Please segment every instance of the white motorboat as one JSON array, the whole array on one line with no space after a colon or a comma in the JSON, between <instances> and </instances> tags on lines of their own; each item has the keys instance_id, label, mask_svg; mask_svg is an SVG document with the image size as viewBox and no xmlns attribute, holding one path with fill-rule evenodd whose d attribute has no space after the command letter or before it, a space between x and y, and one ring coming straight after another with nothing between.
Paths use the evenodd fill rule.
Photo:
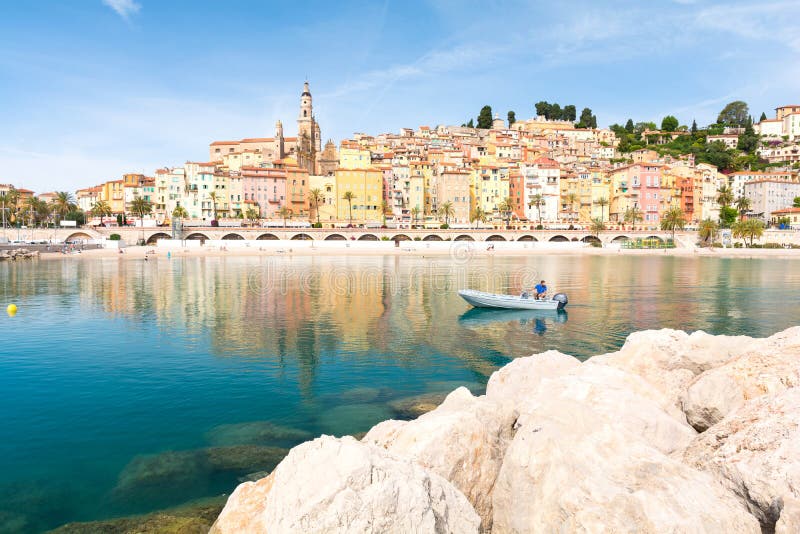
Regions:
<instances>
[{"instance_id":1,"label":"white motorboat","mask_svg":"<svg viewBox=\"0 0 800 534\"><path fill-rule=\"evenodd\" d=\"M472 306L482 308L513 309L540 310L556 310L563 309L568 302L567 294L562 293L558 293L549 298L543 299L536 299L532 296L520 296L495 294L474 290L458 290L459 295Z\"/></svg>"}]
</instances>

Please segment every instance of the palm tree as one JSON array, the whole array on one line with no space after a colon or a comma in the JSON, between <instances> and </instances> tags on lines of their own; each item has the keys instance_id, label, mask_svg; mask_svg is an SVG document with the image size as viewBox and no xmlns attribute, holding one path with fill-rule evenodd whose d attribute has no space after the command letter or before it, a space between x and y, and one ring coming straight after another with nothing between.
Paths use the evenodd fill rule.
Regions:
<instances>
[{"instance_id":1,"label":"palm tree","mask_svg":"<svg viewBox=\"0 0 800 534\"><path fill-rule=\"evenodd\" d=\"M752 247L754 239L762 237L764 230L764 226L763 222L757 219L749 219L745 220L740 220L735 223L732 228L733 237L745 239L749 237L750 241L749 247Z\"/></svg>"},{"instance_id":2,"label":"palm tree","mask_svg":"<svg viewBox=\"0 0 800 534\"><path fill-rule=\"evenodd\" d=\"M710 219L706 219L701 221L699 225L699 235L703 241L703 242L707 242L710 238L713 243L713 238L715 234L718 229L718 224L714 221Z\"/></svg>"},{"instance_id":3,"label":"palm tree","mask_svg":"<svg viewBox=\"0 0 800 534\"><path fill-rule=\"evenodd\" d=\"M578 195L574 193L570 193L566 196L566 200L570 207L571 215L573 216L570 218L574 220L574 215L576 214L575 205L578 200Z\"/></svg>"},{"instance_id":4,"label":"palm tree","mask_svg":"<svg viewBox=\"0 0 800 534\"><path fill-rule=\"evenodd\" d=\"M5 229L7 221L10 221L12 206L16 207L16 205L18 198L16 191L13 187L7 191L0 193L0 210L2 210L2 224ZM10 212L9 213L9 218L6 217L6 211Z\"/></svg>"},{"instance_id":5,"label":"palm tree","mask_svg":"<svg viewBox=\"0 0 800 534\"><path fill-rule=\"evenodd\" d=\"M419 216L421 211L419 207L415 205L415 207L411 209L412 223L412 229L415 225L416 221L417 220Z\"/></svg>"},{"instance_id":6,"label":"palm tree","mask_svg":"<svg viewBox=\"0 0 800 534\"><path fill-rule=\"evenodd\" d=\"M184 218L188 217L188 213L186 209L182 206L178 205L179 206L176 206L172 213L172 217L178 219L182 222Z\"/></svg>"},{"instance_id":7,"label":"palm tree","mask_svg":"<svg viewBox=\"0 0 800 534\"><path fill-rule=\"evenodd\" d=\"M718 204L722 207L727 207L731 205L734 200L733 193L729 186L723 186L718 189L718 195L717 200Z\"/></svg>"},{"instance_id":8,"label":"palm tree","mask_svg":"<svg viewBox=\"0 0 800 534\"><path fill-rule=\"evenodd\" d=\"M258 219L259 217L259 211L258 211L252 207L248 207L244 215L251 223L253 226Z\"/></svg>"},{"instance_id":9,"label":"palm tree","mask_svg":"<svg viewBox=\"0 0 800 534\"><path fill-rule=\"evenodd\" d=\"M440 216L444 217L445 221L445 225L449 227L449 219L455 215L455 212L452 201L446 201L440 206L439 210Z\"/></svg>"},{"instance_id":10,"label":"palm tree","mask_svg":"<svg viewBox=\"0 0 800 534\"><path fill-rule=\"evenodd\" d=\"M627 209L624 214L624 220L628 223L635 227L636 223L643 220L643 215L640 209L634 206Z\"/></svg>"},{"instance_id":11,"label":"palm tree","mask_svg":"<svg viewBox=\"0 0 800 534\"><path fill-rule=\"evenodd\" d=\"M56 192L56 197L53 202L53 213L57 215L62 219L71 211L77 207L74 201L74 196L70 193L65 191Z\"/></svg>"},{"instance_id":12,"label":"palm tree","mask_svg":"<svg viewBox=\"0 0 800 534\"><path fill-rule=\"evenodd\" d=\"M34 226L40 224L49 217L51 209L47 203L36 197L30 197L27 203L23 208L22 212L23 218L27 217L29 221L30 226Z\"/></svg>"},{"instance_id":13,"label":"palm tree","mask_svg":"<svg viewBox=\"0 0 800 534\"><path fill-rule=\"evenodd\" d=\"M216 205L218 198L216 191L212 191L207 195L210 200L212 204L212 220L217 220L217 212Z\"/></svg>"},{"instance_id":14,"label":"palm tree","mask_svg":"<svg viewBox=\"0 0 800 534\"><path fill-rule=\"evenodd\" d=\"M104 226L104 217L112 215L112 211L110 207L106 201L102 200L97 200L91 209L91 213L95 216L99 216L101 220L101 226Z\"/></svg>"},{"instance_id":15,"label":"palm tree","mask_svg":"<svg viewBox=\"0 0 800 534\"><path fill-rule=\"evenodd\" d=\"M320 188L315 188L310 190L308 194L310 201L314 204L315 214L316 212L317 226L321 225L320 220L319 204L322 199L323 201L323 194Z\"/></svg>"},{"instance_id":16,"label":"palm tree","mask_svg":"<svg viewBox=\"0 0 800 534\"><path fill-rule=\"evenodd\" d=\"M352 227L353 218L352 213L352 202L356 197L354 193L350 191L346 191L343 195L344 200L348 201L349 213L349 223Z\"/></svg>"},{"instance_id":17,"label":"palm tree","mask_svg":"<svg viewBox=\"0 0 800 534\"><path fill-rule=\"evenodd\" d=\"M542 221L541 208L542 204L544 204L544 199L543 195L539 194L535 194L530 198L529 203L530 208L536 207L539 223L540 226Z\"/></svg>"},{"instance_id":18,"label":"palm tree","mask_svg":"<svg viewBox=\"0 0 800 534\"><path fill-rule=\"evenodd\" d=\"M601 207L601 215L600 220L604 222L604 207L608 205L608 199L605 197L601 197L601 198L597 200L597 204Z\"/></svg>"},{"instance_id":19,"label":"palm tree","mask_svg":"<svg viewBox=\"0 0 800 534\"><path fill-rule=\"evenodd\" d=\"M606 225L602 219L594 218L592 221L590 228L592 234L599 238L599 232L606 230Z\"/></svg>"},{"instance_id":20,"label":"palm tree","mask_svg":"<svg viewBox=\"0 0 800 534\"><path fill-rule=\"evenodd\" d=\"M502 201L498 204L497 208L501 213L501 215L506 221L507 228L510 224L511 215L513 211L514 206L514 202L511 197L507 197Z\"/></svg>"},{"instance_id":21,"label":"palm tree","mask_svg":"<svg viewBox=\"0 0 800 534\"><path fill-rule=\"evenodd\" d=\"M686 224L683 211L678 207L673 207L665 212L661 220L661 230L671 230L673 242L674 240L676 229L683 229Z\"/></svg>"},{"instance_id":22,"label":"palm tree","mask_svg":"<svg viewBox=\"0 0 800 534\"><path fill-rule=\"evenodd\" d=\"M746 197L742 196L737 198L735 202L736 209L739 211L741 217L745 215L750 209L751 205L751 200Z\"/></svg>"},{"instance_id":23,"label":"palm tree","mask_svg":"<svg viewBox=\"0 0 800 534\"><path fill-rule=\"evenodd\" d=\"M292 209L287 206L283 205L278 212L278 214L283 220L283 227L286 228L287 226L287 219L291 218L292 214L293 214Z\"/></svg>"},{"instance_id":24,"label":"palm tree","mask_svg":"<svg viewBox=\"0 0 800 534\"><path fill-rule=\"evenodd\" d=\"M487 217L485 210L481 206L477 206L473 211L470 216L470 223L475 222L477 230L479 223L486 223Z\"/></svg>"},{"instance_id":25,"label":"palm tree","mask_svg":"<svg viewBox=\"0 0 800 534\"><path fill-rule=\"evenodd\" d=\"M386 217L388 211L389 213L389 207L388 203L384 198L381 202L382 225L382 226L386 226Z\"/></svg>"},{"instance_id":26,"label":"palm tree","mask_svg":"<svg viewBox=\"0 0 800 534\"><path fill-rule=\"evenodd\" d=\"M143 222L144 216L150 214L152 211L152 203L144 198L142 197L136 196L131 203L131 211L139 217L140 221L140 226L143 226Z\"/></svg>"}]
</instances>

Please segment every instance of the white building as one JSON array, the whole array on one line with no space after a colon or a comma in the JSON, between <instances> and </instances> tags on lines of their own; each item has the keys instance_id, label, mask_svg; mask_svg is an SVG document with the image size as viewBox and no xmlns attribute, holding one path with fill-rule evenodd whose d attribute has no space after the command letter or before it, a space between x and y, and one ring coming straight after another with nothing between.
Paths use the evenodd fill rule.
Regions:
<instances>
[{"instance_id":1,"label":"white building","mask_svg":"<svg viewBox=\"0 0 800 534\"><path fill-rule=\"evenodd\" d=\"M770 221L773 212L785 209L792 207L794 198L800 196L800 182L787 180L771 179L764 179L754 180L746 183L744 187L746 198L750 199L751 204L750 211L753 215L765 221Z\"/></svg>"},{"instance_id":2,"label":"white building","mask_svg":"<svg viewBox=\"0 0 800 534\"><path fill-rule=\"evenodd\" d=\"M524 195L523 199L526 219L533 221L538 220L552 222L558 222L560 186L560 167L558 162L548 158L542 157L535 160L532 165L521 165L520 169L524 183ZM530 205L531 198L537 194L542 195L544 202L539 208Z\"/></svg>"}]
</instances>

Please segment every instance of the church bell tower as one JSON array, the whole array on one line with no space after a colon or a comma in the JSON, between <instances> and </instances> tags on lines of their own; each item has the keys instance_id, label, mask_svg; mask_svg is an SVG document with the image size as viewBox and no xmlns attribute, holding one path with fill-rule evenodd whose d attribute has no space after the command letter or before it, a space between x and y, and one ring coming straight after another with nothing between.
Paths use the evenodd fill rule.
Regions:
<instances>
[{"instance_id":1,"label":"church bell tower","mask_svg":"<svg viewBox=\"0 0 800 534\"><path fill-rule=\"evenodd\" d=\"M298 120L298 165L306 170L311 174L315 174L315 168L316 154L318 150L315 140L319 134L313 114L312 98L309 87L309 83L305 81L301 96L300 109Z\"/></svg>"}]
</instances>

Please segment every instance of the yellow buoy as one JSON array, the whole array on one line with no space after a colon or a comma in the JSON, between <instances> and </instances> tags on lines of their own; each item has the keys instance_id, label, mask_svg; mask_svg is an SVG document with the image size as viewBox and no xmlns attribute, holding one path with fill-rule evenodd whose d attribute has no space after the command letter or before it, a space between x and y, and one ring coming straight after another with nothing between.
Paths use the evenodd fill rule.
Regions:
<instances>
[{"instance_id":1,"label":"yellow buoy","mask_svg":"<svg viewBox=\"0 0 800 534\"><path fill-rule=\"evenodd\" d=\"M7 313L10 317L14 317L16 315L17 311L17 306L14 304L9 304L6 309Z\"/></svg>"}]
</instances>

